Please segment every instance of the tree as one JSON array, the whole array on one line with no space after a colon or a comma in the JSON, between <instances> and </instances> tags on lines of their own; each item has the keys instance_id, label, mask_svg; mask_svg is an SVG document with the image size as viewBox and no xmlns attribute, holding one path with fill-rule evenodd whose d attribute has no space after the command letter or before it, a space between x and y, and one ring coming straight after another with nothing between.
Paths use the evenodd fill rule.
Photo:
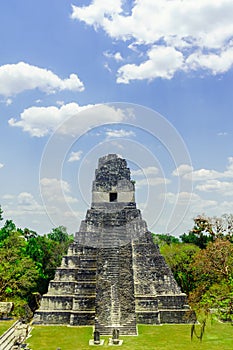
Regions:
<instances>
[{"instance_id":1,"label":"tree","mask_svg":"<svg viewBox=\"0 0 233 350\"><path fill-rule=\"evenodd\" d=\"M37 233L27 228L23 229L17 228L12 220L6 220L5 224L0 230L0 300L4 301L9 298L19 306L31 300L32 300L32 293L40 293L42 294L46 292L49 281L54 277L55 269L60 265L62 257L67 252L68 246L74 237L68 235L65 227L61 226L52 230L50 234L42 236L37 235ZM16 313L19 313L19 307L16 307Z\"/></svg>"},{"instance_id":2,"label":"tree","mask_svg":"<svg viewBox=\"0 0 233 350\"><path fill-rule=\"evenodd\" d=\"M53 228L51 233L48 233L48 238L56 242L62 243L67 242L70 240L69 235L68 235L66 227L62 226L60 226L56 228Z\"/></svg>"},{"instance_id":3,"label":"tree","mask_svg":"<svg viewBox=\"0 0 233 350\"><path fill-rule=\"evenodd\" d=\"M233 243L233 214L224 214L220 217L212 216L214 217L208 217L204 215L198 215L194 220L194 225L187 235L185 232L184 234L180 236L182 243L192 243L198 245L202 249L206 247L209 242L212 242L218 238L225 238Z\"/></svg>"},{"instance_id":4,"label":"tree","mask_svg":"<svg viewBox=\"0 0 233 350\"><path fill-rule=\"evenodd\" d=\"M195 282L193 276L193 263L195 256L200 250L196 245L190 244L169 244L164 245L160 248L161 252L165 259L167 263L170 267L176 280L178 284L181 288L183 292L184 292L188 295L195 287Z\"/></svg>"},{"instance_id":5,"label":"tree","mask_svg":"<svg viewBox=\"0 0 233 350\"><path fill-rule=\"evenodd\" d=\"M195 272L198 278L202 280L204 279L210 282L218 282L222 280L228 280L233 273L233 245L229 241L218 238L215 242L209 243L206 249L198 254L194 262Z\"/></svg>"},{"instance_id":6,"label":"tree","mask_svg":"<svg viewBox=\"0 0 233 350\"><path fill-rule=\"evenodd\" d=\"M160 246L164 245L165 244L180 243L179 238L176 237L169 234L153 234L153 238L154 242L158 244Z\"/></svg>"},{"instance_id":7,"label":"tree","mask_svg":"<svg viewBox=\"0 0 233 350\"><path fill-rule=\"evenodd\" d=\"M37 282L39 275L38 271L35 264L32 259L25 255L25 241L20 234L20 232L14 231L10 232L9 236L5 238L0 248L0 296L1 300L5 300L5 298L10 297L14 299L15 297L26 298L28 294L32 291L36 290Z\"/></svg>"},{"instance_id":8,"label":"tree","mask_svg":"<svg viewBox=\"0 0 233 350\"><path fill-rule=\"evenodd\" d=\"M233 245L229 240L225 239L217 238L214 242L210 242L207 247L196 255L193 265L194 278L196 282L196 288L191 294L190 298L191 302L203 306L206 310L213 308L217 310L219 314L226 315L223 317L233 317L232 311L233 307Z\"/></svg>"},{"instance_id":9,"label":"tree","mask_svg":"<svg viewBox=\"0 0 233 350\"><path fill-rule=\"evenodd\" d=\"M29 238L27 242L26 251L27 255L31 257L36 264L38 270L40 274L40 280L38 284L38 292L44 294L47 290L48 284L50 280L54 278L55 271L58 266L60 266L62 258L67 252L68 247L71 242L73 238L66 233L66 227L60 226L52 230L52 232L46 235L42 236L34 235Z\"/></svg>"},{"instance_id":10,"label":"tree","mask_svg":"<svg viewBox=\"0 0 233 350\"><path fill-rule=\"evenodd\" d=\"M212 225L215 238L225 238L233 243L233 214L223 214L220 218L215 216L211 218L209 218Z\"/></svg>"},{"instance_id":11,"label":"tree","mask_svg":"<svg viewBox=\"0 0 233 350\"><path fill-rule=\"evenodd\" d=\"M12 220L6 220L5 224L4 225L0 230L0 247L2 243L8 236L9 238L10 233L16 231L16 227Z\"/></svg>"},{"instance_id":12,"label":"tree","mask_svg":"<svg viewBox=\"0 0 233 350\"><path fill-rule=\"evenodd\" d=\"M184 234L180 236L182 242L185 243L191 243L196 245L202 249L206 247L208 243L208 242L213 241L213 230L212 225L208 217L207 217L203 215L200 215L193 219L194 221L194 225L192 229L190 230L188 234L184 233Z\"/></svg>"}]
</instances>

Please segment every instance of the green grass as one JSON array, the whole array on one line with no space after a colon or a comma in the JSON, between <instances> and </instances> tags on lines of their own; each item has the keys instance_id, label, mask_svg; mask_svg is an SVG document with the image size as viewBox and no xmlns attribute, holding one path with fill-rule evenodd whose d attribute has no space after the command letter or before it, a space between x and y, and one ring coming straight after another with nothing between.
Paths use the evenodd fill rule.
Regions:
<instances>
[{"instance_id":1,"label":"green grass","mask_svg":"<svg viewBox=\"0 0 233 350\"><path fill-rule=\"evenodd\" d=\"M12 319L10 320L0 320L0 337L9 327L10 329L11 325L16 321Z\"/></svg>"},{"instance_id":2,"label":"green grass","mask_svg":"<svg viewBox=\"0 0 233 350\"><path fill-rule=\"evenodd\" d=\"M233 327L229 324L223 324L216 321L212 323L208 322L202 342L195 338L191 342L190 335L191 325L164 325L160 326L138 325L139 336L123 336L119 338L124 340L123 344L119 349L126 350L193 350L233 350ZM83 350L92 349L97 346L88 346L89 339L91 339L93 330L92 327L77 327L55 326L34 326L31 336L28 340L28 343L33 350L56 350L57 348L61 348L61 350ZM104 346L100 347L100 349L108 347L107 342L108 337L100 337L106 340Z\"/></svg>"}]
</instances>

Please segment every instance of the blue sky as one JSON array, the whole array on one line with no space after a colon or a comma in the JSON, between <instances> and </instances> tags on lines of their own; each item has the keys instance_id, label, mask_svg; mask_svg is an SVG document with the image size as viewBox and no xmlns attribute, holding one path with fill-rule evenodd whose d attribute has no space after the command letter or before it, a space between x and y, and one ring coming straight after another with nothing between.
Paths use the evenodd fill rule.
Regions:
<instances>
[{"instance_id":1,"label":"blue sky","mask_svg":"<svg viewBox=\"0 0 233 350\"><path fill-rule=\"evenodd\" d=\"M131 1L119 0L112 2L100 0L89 1L67 0L54 1L10 0L0 3L0 127L1 137L0 160L0 199L5 219L13 219L18 226L31 228L40 233L47 233L53 227L63 224L72 232L77 231L91 200L91 184L99 156L109 153L117 153L127 159L136 183L136 198L150 229L155 232L170 232L178 236L192 227L192 217L204 213L210 216L233 212L233 120L233 24L233 4L231 0L192 0L188 1L144 0Z\"/></svg>"}]
</instances>

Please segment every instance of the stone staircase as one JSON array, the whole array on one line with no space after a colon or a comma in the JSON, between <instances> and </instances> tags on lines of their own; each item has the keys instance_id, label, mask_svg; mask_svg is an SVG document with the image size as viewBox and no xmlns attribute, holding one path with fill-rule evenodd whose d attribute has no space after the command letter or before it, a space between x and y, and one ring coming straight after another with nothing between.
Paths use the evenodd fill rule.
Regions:
<instances>
[{"instance_id":1,"label":"stone staircase","mask_svg":"<svg viewBox=\"0 0 233 350\"><path fill-rule=\"evenodd\" d=\"M25 341L28 335L31 330L31 328L29 324L25 324L18 320L11 326L11 327L0 336L0 350L9 350L18 349L21 343L25 342Z\"/></svg>"},{"instance_id":2,"label":"stone staircase","mask_svg":"<svg viewBox=\"0 0 233 350\"><path fill-rule=\"evenodd\" d=\"M129 269L130 265L127 260L130 255L128 251L130 247L130 244L127 250L124 246L117 246L117 240L119 236L118 232L115 231L115 236L113 231L112 239L114 242L113 248L107 247L109 242L107 240L110 235L106 234L106 239L104 243L105 248L100 249L97 258L97 283L96 287L99 291L104 285L108 285L107 291L101 295L98 295L96 299L96 310L98 317L95 322L95 327L101 334L110 335L112 334L113 329L119 329L120 334L130 334L134 335L137 334L134 298L132 298L133 280L132 271ZM127 281L127 285L123 284ZM131 290L126 290L131 287Z\"/></svg>"}]
</instances>

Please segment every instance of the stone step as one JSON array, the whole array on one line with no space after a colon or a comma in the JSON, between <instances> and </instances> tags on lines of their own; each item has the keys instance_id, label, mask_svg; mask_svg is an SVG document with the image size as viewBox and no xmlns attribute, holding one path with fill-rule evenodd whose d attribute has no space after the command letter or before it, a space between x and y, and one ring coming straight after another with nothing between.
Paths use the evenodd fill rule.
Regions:
<instances>
[{"instance_id":1,"label":"stone step","mask_svg":"<svg viewBox=\"0 0 233 350\"><path fill-rule=\"evenodd\" d=\"M96 328L100 333L100 335L112 335L114 329L119 329L119 335L137 335L137 328L136 324L131 326L124 326L117 324L111 326L97 325Z\"/></svg>"}]
</instances>

